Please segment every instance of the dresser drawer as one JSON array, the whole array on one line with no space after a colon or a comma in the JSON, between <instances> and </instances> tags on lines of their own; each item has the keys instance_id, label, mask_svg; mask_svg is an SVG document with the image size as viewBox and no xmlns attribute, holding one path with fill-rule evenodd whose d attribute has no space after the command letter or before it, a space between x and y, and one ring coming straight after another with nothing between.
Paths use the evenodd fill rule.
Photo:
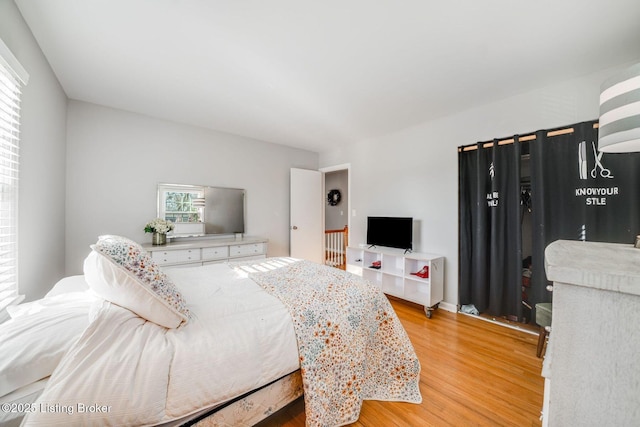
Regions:
<instances>
[{"instance_id":1,"label":"dresser drawer","mask_svg":"<svg viewBox=\"0 0 640 427\"><path fill-rule=\"evenodd\" d=\"M198 261L201 259L200 253L200 249L183 249L185 250L157 251L152 251L152 257L159 265L185 262Z\"/></svg>"},{"instance_id":2,"label":"dresser drawer","mask_svg":"<svg viewBox=\"0 0 640 427\"><path fill-rule=\"evenodd\" d=\"M202 260L212 260L226 258L229 256L229 246L221 246L219 247L211 247L202 249Z\"/></svg>"},{"instance_id":3,"label":"dresser drawer","mask_svg":"<svg viewBox=\"0 0 640 427\"><path fill-rule=\"evenodd\" d=\"M264 250L264 243L254 243L256 244L233 245L229 247L230 251L230 256L249 256L254 255L263 254Z\"/></svg>"},{"instance_id":4,"label":"dresser drawer","mask_svg":"<svg viewBox=\"0 0 640 427\"><path fill-rule=\"evenodd\" d=\"M180 266L191 267L197 265L224 262L231 260L243 260L265 258L268 246L267 239L244 236L240 239L234 238L188 239L184 238L169 242L164 246L158 246L147 244L142 246L150 255L154 261L160 265L173 267Z\"/></svg>"}]
</instances>

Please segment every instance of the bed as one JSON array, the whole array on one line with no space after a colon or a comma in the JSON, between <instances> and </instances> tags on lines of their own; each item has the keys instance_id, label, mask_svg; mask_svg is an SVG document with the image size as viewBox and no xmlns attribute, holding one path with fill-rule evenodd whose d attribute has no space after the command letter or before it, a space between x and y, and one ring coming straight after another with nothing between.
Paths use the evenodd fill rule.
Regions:
<instances>
[{"instance_id":1,"label":"bed","mask_svg":"<svg viewBox=\"0 0 640 427\"><path fill-rule=\"evenodd\" d=\"M0 385L1 416L11 413L13 418L0 419L7 425L20 422L26 426L57 425L252 425L304 394L307 425L344 425L357 420L363 399L421 402L419 379L420 365L408 338L385 296L375 287L350 273L310 262L288 258L270 258L254 261L160 270L138 244L119 236L101 236L85 261L84 275L64 279L42 300L15 307L10 320L0 326Z\"/></svg>"}]
</instances>

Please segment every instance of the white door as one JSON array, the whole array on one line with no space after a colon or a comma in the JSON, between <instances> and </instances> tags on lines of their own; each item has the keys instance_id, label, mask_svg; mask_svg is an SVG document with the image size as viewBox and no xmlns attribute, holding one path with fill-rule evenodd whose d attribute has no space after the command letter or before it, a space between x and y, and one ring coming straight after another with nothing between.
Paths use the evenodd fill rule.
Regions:
<instances>
[{"instance_id":1,"label":"white door","mask_svg":"<svg viewBox=\"0 0 640 427\"><path fill-rule=\"evenodd\" d=\"M318 171L291 168L290 197L290 251L291 257L322 263L323 239L324 235L323 222L322 173Z\"/></svg>"}]
</instances>

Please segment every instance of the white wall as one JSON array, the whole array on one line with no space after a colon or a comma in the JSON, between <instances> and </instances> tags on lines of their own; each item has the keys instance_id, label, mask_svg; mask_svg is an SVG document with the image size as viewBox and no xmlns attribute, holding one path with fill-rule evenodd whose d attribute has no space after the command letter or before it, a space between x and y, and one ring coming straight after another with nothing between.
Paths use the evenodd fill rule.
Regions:
<instances>
[{"instance_id":1,"label":"white wall","mask_svg":"<svg viewBox=\"0 0 640 427\"><path fill-rule=\"evenodd\" d=\"M371 141L365 141L350 147L320 154L320 166L325 167L345 163L351 163L351 208L358 215L351 218L350 244L356 245L366 240L366 217L374 215L411 216L416 220L414 251L436 253L446 256L444 302L453 305L458 304L458 166L457 147L516 134L526 134L537 130L557 127L598 118L600 84L628 63L617 67L489 104L403 130Z\"/></svg>"},{"instance_id":2,"label":"white wall","mask_svg":"<svg viewBox=\"0 0 640 427\"><path fill-rule=\"evenodd\" d=\"M289 254L289 175L291 167L313 169L318 168L318 154L205 129L188 126L78 101L70 101L68 108L67 142L68 148L67 165L66 232L66 274L76 274L82 272L82 263L99 234L119 234L140 242L150 242L150 236L143 231L145 223L156 216L156 190L158 182L208 185L246 189L247 210L246 234L263 236L269 239L268 256L283 256Z\"/></svg>"},{"instance_id":3,"label":"white wall","mask_svg":"<svg viewBox=\"0 0 640 427\"><path fill-rule=\"evenodd\" d=\"M30 300L42 297L53 284L64 275L65 215L64 209L65 195L66 119L66 96L30 31L13 1L0 0L0 37L31 76L27 85L22 91L19 194L19 290Z\"/></svg>"}]
</instances>

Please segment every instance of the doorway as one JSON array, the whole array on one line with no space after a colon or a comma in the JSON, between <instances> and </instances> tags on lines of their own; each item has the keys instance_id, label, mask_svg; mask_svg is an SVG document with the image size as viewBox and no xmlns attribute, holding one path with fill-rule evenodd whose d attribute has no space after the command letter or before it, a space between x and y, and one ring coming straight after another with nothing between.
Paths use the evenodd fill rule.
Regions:
<instances>
[{"instance_id":1,"label":"doorway","mask_svg":"<svg viewBox=\"0 0 640 427\"><path fill-rule=\"evenodd\" d=\"M346 269L346 249L348 245L349 237L349 228L350 176L350 169L348 164L319 169L323 174L323 180L324 210L323 214L324 222L324 263L331 266L342 269Z\"/></svg>"},{"instance_id":2,"label":"doorway","mask_svg":"<svg viewBox=\"0 0 640 427\"><path fill-rule=\"evenodd\" d=\"M346 261L346 247L348 243L349 230L350 194L350 164L344 164L330 167L322 168L317 171L291 168L291 177L290 248L290 256L344 268Z\"/></svg>"}]
</instances>

